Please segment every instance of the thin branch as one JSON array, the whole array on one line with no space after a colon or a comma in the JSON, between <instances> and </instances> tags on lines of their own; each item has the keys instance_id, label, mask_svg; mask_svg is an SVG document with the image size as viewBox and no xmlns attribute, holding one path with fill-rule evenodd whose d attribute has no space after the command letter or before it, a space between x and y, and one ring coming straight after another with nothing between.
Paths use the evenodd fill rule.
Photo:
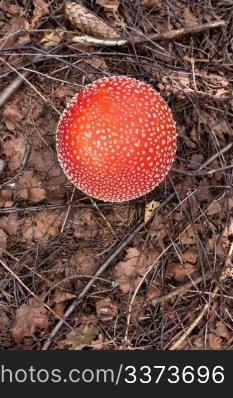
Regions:
<instances>
[{"instance_id":1,"label":"thin branch","mask_svg":"<svg viewBox=\"0 0 233 398\"><path fill-rule=\"evenodd\" d=\"M47 350L49 347L53 339L56 335L62 326L65 320L70 316L80 303L84 296L88 293L96 279L102 274L115 259L125 248L129 243L145 225L153 219L151 217L146 224L144 221L145 220L139 222L133 229L129 234L128 237L124 238L116 247L112 254L107 258L99 268L95 274L90 280L75 300L71 304L66 311L62 320L60 320L51 332L49 336L46 340L41 350ZM174 196L172 193L163 203L158 209L158 211L166 205Z\"/></svg>"},{"instance_id":2,"label":"thin branch","mask_svg":"<svg viewBox=\"0 0 233 398\"><path fill-rule=\"evenodd\" d=\"M21 86L30 75L30 71L26 71L19 75L3 90L2 91L0 95L0 108L3 107L8 100Z\"/></svg>"},{"instance_id":3,"label":"thin branch","mask_svg":"<svg viewBox=\"0 0 233 398\"><path fill-rule=\"evenodd\" d=\"M149 41L173 40L188 34L195 34L209 30L226 26L226 22L224 21L218 20L220 21L215 21L204 24L191 27L172 30L163 33L151 34L146 36L142 34L142 37L135 37L131 39L132 43L136 44L140 44Z\"/></svg>"},{"instance_id":4,"label":"thin branch","mask_svg":"<svg viewBox=\"0 0 233 398\"><path fill-rule=\"evenodd\" d=\"M59 321L51 332L49 336L46 340L41 350L47 350L49 347L53 339L56 335L66 320L77 307L80 303L83 297L88 293L96 279L105 271L112 262L122 251L128 244L136 235L140 231L144 225L144 221L139 223L126 239L121 242L114 251L104 262L93 277L89 281L81 292L68 308L65 313L63 319L59 320Z\"/></svg>"}]
</instances>

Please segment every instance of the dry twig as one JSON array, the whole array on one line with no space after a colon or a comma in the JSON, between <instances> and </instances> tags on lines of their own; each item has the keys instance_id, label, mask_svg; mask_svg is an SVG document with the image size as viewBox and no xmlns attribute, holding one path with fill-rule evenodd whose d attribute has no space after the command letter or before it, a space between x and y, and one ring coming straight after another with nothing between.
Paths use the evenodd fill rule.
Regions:
<instances>
[{"instance_id":1,"label":"dry twig","mask_svg":"<svg viewBox=\"0 0 233 398\"><path fill-rule=\"evenodd\" d=\"M188 28L184 28L172 30L162 33L151 34L146 36L142 34L142 37L133 37L131 41L135 44L139 44L144 43L148 41L153 42L153 41L172 40L176 39L188 34L195 34L209 30L226 26L226 22L224 21L214 21L201 25L193 26Z\"/></svg>"}]
</instances>

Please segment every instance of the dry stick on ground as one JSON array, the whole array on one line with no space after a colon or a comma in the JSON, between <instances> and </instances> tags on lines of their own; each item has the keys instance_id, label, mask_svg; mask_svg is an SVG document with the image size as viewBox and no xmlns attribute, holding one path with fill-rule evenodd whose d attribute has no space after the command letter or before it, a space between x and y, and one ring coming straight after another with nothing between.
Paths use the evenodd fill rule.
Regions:
<instances>
[{"instance_id":1,"label":"dry stick on ground","mask_svg":"<svg viewBox=\"0 0 233 398\"><path fill-rule=\"evenodd\" d=\"M0 108L5 105L5 104L8 100L20 87L30 75L30 72L26 72L28 71L24 72L20 75L15 78L1 93L0 98Z\"/></svg>"},{"instance_id":2,"label":"dry stick on ground","mask_svg":"<svg viewBox=\"0 0 233 398\"><path fill-rule=\"evenodd\" d=\"M107 268L111 263L122 251L127 245L136 235L140 231L144 225L144 222L140 222L131 233L128 237L119 244L115 250L106 260L101 266L96 273L90 280L85 287L78 296L68 308L65 313L63 319L58 322L50 334L43 346L41 350L47 350L51 344L52 340L56 335L62 326L64 322L62 321L67 319L80 303L82 299L85 295L91 288L97 277L99 277Z\"/></svg>"},{"instance_id":3,"label":"dry stick on ground","mask_svg":"<svg viewBox=\"0 0 233 398\"><path fill-rule=\"evenodd\" d=\"M102 39L93 37L86 35L82 36L76 36L71 39L71 43L86 44L96 46L122 46L127 44L128 42L127 40L121 39L116 40L112 39Z\"/></svg>"},{"instance_id":4,"label":"dry stick on ground","mask_svg":"<svg viewBox=\"0 0 233 398\"><path fill-rule=\"evenodd\" d=\"M130 37L128 41L126 40L122 40L121 45L125 45L128 43L134 44L134 45L143 43L147 41L153 42L154 41L168 40L172 40L188 34L194 34L206 31L212 29L222 27L226 25L226 21L215 21L208 23L188 28L184 28L173 30L167 32L148 35L142 35L142 37ZM15 69L15 71L18 75L2 92L0 96L0 109L7 101L25 81L29 81L26 79L30 76L30 72L26 71L21 74ZM38 60L40 56L36 56L32 61ZM2 61L6 63L3 59ZM103 43L100 44L103 45Z\"/></svg>"},{"instance_id":5,"label":"dry stick on ground","mask_svg":"<svg viewBox=\"0 0 233 398\"><path fill-rule=\"evenodd\" d=\"M112 254L106 259L78 296L72 303L68 308L65 313L63 319L58 322L50 334L42 348L42 350L47 350L49 347L53 339L64 323L63 320L66 320L77 307L80 303L83 298L88 292L91 288L96 279L105 271L112 262L124 249L129 243L145 225L151 221L149 218L148 222L140 221L133 229L130 234L119 243ZM175 195L173 192L162 204L157 210L158 211L166 205Z\"/></svg>"},{"instance_id":6,"label":"dry stick on ground","mask_svg":"<svg viewBox=\"0 0 233 398\"><path fill-rule=\"evenodd\" d=\"M221 20L219 21L215 21L200 25L195 26L188 28L184 28L172 30L162 33L150 34L146 36L144 35L141 37L132 38L132 42L135 44L139 44L143 43L147 41L152 41L171 40L176 39L182 36L189 34L194 34L206 31L207 30L213 29L225 26L226 22Z\"/></svg>"},{"instance_id":7,"label":"dry stick on ground","mask_svg":"<svg viewBox=\"0 0 233 398\"><path fill-rule=\"evenodd\" d=\"M200 322L207 312L220 288L220 287L221 286L217 285L212 293L212 295L210 298L209 302L206 303L196 319L195 319L182 335L169 349L169 350L173 350L177 349L184 340L189 336L192 331ZM231 260L233 253L233 243L232 241L225 263L225 268L220 277L220 281L222 281L226 280L229 276L233 276L233 265Z\"/></svg>"}]
</instances>

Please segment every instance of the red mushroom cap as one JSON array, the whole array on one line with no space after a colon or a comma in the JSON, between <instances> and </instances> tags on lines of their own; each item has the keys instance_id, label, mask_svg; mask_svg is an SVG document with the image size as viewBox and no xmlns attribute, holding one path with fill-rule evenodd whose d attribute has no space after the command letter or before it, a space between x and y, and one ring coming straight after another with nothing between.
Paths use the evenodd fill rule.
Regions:
<instances>
[{"instance_id":1,"label":"red mushroom cap","mask_svg":"<svg viewBox=\"0 0 233 398\"><path fill-rule=\"evenodd\" d=\"M58 158L64 171L73 184L85 193L95 198L106 201L119 202L134 199L149 192L162 181L169 170L174 159L176 148L176 141L175 124L171 112L163 98L148 84L126 76L114 76L97 80L93 83L88 85L75 95L61 117L57 131L57 146Z\"/></svg>"}]
</instances>

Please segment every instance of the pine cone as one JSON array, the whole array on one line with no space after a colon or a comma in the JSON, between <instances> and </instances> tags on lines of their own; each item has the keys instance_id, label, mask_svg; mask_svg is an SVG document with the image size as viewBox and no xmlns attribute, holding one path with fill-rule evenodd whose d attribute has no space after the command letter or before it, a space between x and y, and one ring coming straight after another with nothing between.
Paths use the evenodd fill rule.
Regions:
<instances>
[{"instance_id":1,"label":"pine cone","mask_svg":"<svg viewBox=\"0 0 233 398\"><path fill-rule=\"evenodd\" d=\"M93 13L88 9L82 5L73 2L65 3L65 14L69 21L82 32L91 35L103 38L119 38L120 36L116 31L109 26L100 18Z\"/></svg>"}]
</instances>

